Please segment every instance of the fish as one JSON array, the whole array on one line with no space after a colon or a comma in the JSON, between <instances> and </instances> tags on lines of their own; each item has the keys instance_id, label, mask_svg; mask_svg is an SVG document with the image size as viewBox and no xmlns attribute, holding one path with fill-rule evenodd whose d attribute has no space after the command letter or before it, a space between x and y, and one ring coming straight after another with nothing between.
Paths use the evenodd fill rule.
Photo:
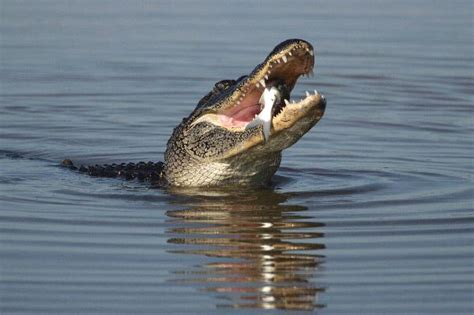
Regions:
<instances>
[{"instance_id":1,"label":"fish","mask_svg":"<svg viewBox=\"0 0 474 315\"><path fill-rule=\"evenodd\" d=\"M265 143L268 142L271 133L272 119L272 110L275 105L280 102L281 97L280 92L275 86L265 88L259 101L260 104L263 105L263 108L259 114L246 126L245 130L256 127L262 126L262 130Z\"/></svg>"}]
</instances>

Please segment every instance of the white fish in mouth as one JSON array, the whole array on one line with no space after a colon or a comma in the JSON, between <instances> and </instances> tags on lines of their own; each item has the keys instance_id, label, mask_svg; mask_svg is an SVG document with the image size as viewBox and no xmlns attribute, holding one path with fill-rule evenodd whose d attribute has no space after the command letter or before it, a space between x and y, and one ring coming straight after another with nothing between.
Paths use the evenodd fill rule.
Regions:
<instances>
[{"instance_id":1,"label":"white fish in mouth","mask_svg":"<svg viewBox=\"0 0 474 315\"><path fill-rule=\"evenodd\" d=\"M262 125L265 142L267 142L270 136L272 123L272 110L274 105L280 102L280 94L279 90L275 87L265 88L265 89L259 101L259 103L263 105L263 110L246 126L246 130L247 129L255 127Z\"/></svg>"}]
</instances>

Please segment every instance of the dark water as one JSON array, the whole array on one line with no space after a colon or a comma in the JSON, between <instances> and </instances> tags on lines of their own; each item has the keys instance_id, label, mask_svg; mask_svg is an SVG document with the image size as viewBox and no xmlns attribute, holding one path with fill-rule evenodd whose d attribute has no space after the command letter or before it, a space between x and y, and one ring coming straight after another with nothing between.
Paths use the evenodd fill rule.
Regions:
<instances>
[{"instance_id":1,"label":"dark water","mask_svg":"<svg viewBox=\"0 0 474 315\"><path fill-rule=\"evenodd\" d=\"M473 5L471 1L361 1L349 1L181 2L117 1L2 1L0 5L0 98L1 158L0 191L0 313L5 314L209 314L226 313L261 314L263 309L292 314L298 310L327 314L471 314L473 310L474 245L473 186ZM316 127L286 153L271 190L165 191L137 182L92 178L57 167L65 156L84 164L161 159L171 131L218 79L235 78L250 71L280 40L300 36L316 45L317 58L316 78L300 80L293 95L317 88L329 99L326 115Z\"/></svg>"}]
</instances>

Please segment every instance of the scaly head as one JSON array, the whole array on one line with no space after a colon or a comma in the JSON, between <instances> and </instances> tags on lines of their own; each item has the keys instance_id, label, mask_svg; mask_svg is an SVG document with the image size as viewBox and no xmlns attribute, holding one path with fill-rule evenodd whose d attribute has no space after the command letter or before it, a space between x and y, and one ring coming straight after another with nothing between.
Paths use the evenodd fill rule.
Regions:
<instances>
[{"instance_id":1,"label":"scaly head","mask_svg":"<svg viewBox=\"0 0 474 315\"><path fill-rule=\"evenodd\" d=\"M283 42L275 47L265 60L248 75L235 80L224 80L217 83L214 89L201 100L194 111L175 130L169 141L165 157L165 174L170 184L181 186L195 186L229 184L262 184L269 180L278 167L282 150L292 145L320 120L325 110L326 102L320 93L307 93L306 97L296 102L290 100L290 94L300 76L312 74L314 65L314 49L308 42L298 39L292 39ZM273 106L271 131L267 142L262 135L262 126L246 128L263 109L260 100L266 86L277 86L283 97ZM191 180L189 172L194 173Z\"/></svg>"}]
</instances>

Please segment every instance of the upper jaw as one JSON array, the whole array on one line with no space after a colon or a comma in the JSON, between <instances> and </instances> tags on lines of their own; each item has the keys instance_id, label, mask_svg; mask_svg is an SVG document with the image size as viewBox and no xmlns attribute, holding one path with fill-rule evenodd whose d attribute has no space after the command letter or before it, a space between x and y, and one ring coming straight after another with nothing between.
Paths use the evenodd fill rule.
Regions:
<instances>
[{"instance_id":1,"label":"upper jaw","mask_svg":"<svg viewBox=\"0 0 474 315\"><path fill-rule=\"evenodd\" d=\"M258 65L247 78L239 82L232 94L223 104L218 110L219 113L226 115L231 116L240 110L257 104L265 88L277 82L283 82L289 91L291 92L298 78L302 75L313 75L314 61L314 49L308 42L301 40L288 40L277 46L269 55L262 64Z\"/></svg>"}]
</instances>

